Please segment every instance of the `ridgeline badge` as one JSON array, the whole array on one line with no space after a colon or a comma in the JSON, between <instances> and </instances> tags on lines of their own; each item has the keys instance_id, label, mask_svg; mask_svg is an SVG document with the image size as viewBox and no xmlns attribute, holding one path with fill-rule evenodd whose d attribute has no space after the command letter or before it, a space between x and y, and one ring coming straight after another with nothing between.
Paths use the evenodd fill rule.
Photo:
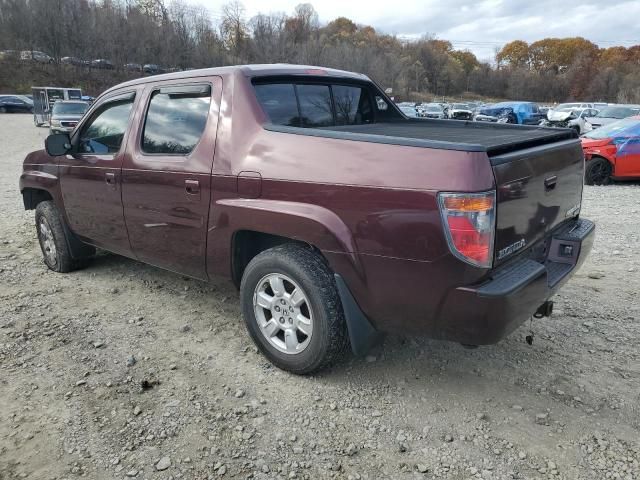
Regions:
<instances>
[{"instance_id":1,"label":"ridgeline badge","mask_svg":"<svg viewBox=\"0 0 640 480\"><path fill-rule=\"evenodd\" d=\"M507 256L524 247L527 244L524 238L498 251L497 259L499 260Z\"/></svg>"}]
</instances>

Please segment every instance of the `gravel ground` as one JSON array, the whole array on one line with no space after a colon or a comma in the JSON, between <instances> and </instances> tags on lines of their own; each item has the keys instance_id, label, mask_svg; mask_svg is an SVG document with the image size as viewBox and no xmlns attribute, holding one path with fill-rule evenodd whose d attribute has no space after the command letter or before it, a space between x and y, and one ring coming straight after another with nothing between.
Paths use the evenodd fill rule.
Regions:
<instances>
[{"instance_id":1,"label":"gravel ground","mask_svg":"<svg viewBox=\"0 0 640 480\"><path fill-rule=\"evenodd\" d=\"M0 211L0 478L59 479L160 479L275 478L406 479L433 478L464 479L640 479L640 467L639 242L640 185L632 184L585 188L583 215L597 221L597 239L591 258L556 297L554 318L534 322L535 341L531 347L524 341L530 326L524 326L498 345L468 350L456 344L413 338L390 337L366 359L348 359L344 364L315 377L297 377L275 369L255 350L241 322L237 291L223 279L206 284L113 255L100 254L87 269L64 275L52 273L42 263L31 212L23 211L17 183L25 153L40 148L48 131L34 128L30 116L2 115L0 119Z\"/></svg>"}]
</instances>

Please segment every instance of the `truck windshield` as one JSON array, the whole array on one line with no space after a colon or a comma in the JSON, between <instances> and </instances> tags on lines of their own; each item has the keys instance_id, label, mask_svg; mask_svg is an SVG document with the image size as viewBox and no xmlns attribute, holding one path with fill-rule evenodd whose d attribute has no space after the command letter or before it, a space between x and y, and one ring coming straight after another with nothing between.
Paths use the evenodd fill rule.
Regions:
<instances>
[{"instance_id":1,"label":"truck windshield","mask_svg":"<svg viewBox=\"0 0 640 480\"><path fill-rule=\"evenodd\" d=\"M56 102L53 107L53 115L83 115L88 108L88 104L83 102L65 103Z\"/></svg>"}]
</instances>

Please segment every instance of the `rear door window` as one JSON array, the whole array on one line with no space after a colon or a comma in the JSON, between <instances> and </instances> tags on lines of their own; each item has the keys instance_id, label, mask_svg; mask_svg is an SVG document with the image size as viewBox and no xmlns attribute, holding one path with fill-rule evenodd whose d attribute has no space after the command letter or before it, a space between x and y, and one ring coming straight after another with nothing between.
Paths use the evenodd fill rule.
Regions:
<instances>
[{"instance_id":1,"label":"rear door window","mask_svg":"<svg viewBox=\"0 0 640 480\"><path fill-rule=\"evenodd\" d=\"M142 152L153 154L189 155L198 143L204 131L211 101L211 87L207 85L186 85L188 86L164 87L153 92L149 104L145 121L142 142Z\"/></svg>"}]
</instances>

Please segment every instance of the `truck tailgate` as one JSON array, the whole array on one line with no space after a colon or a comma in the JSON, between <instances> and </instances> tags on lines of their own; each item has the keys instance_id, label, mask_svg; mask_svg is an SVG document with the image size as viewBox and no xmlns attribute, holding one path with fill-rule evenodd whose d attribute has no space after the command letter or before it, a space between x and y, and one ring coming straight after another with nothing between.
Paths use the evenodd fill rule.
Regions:
<instances>
[{"instance_id":1,"label":"truck tailgate","mask_svg":"<svg viewBox=\"0 0 640 480\"><path fill-rule=\"evenodd\" d=\"M539 240L545 237L549 231L579 214L583 184L584 161L580 140L572 139L490 157L495 177L497 189L497 199L495 251L494 265L498 265L513 257L517 252L532 246Z\"/></svg>"}]
</instances>

